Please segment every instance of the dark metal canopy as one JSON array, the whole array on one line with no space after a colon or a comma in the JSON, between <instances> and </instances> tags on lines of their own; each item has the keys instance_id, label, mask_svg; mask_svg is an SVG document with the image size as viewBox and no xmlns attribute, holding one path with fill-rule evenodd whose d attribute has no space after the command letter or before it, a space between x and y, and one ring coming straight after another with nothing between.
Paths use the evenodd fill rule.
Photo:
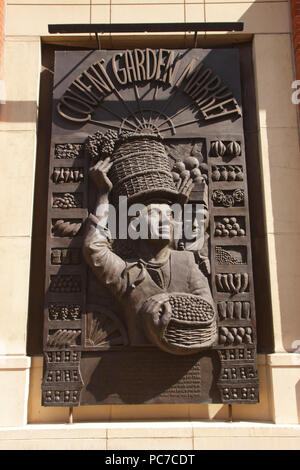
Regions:
<instances>
[{"instance_id":1,"label":"dark metal canopy","mask_svg":"<svg viewBox=\"0 0 300 470\"><path fill-rule=\"evenodd\" d=\"M226 31L243 31L244 26L244 22L203 22L201 23L136 23L128 24L124 23L108 24L52 24L48 25L48 30L50 34L61 33L77 34L84 33L128 33L151 32L155 33L162 32L210 32L217 31L215 32Z\"/></svg>"}]
</instances>

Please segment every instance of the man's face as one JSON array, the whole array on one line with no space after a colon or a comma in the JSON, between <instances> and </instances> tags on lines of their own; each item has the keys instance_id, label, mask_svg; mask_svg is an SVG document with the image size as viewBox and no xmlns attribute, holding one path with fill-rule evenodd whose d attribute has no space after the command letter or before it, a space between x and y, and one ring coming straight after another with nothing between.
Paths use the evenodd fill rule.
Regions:
<instances>
[{"instance_id":1,"label":"man's face","mask_svg":"<svg viewBox=\"0 0 300 470\"><path fill-rule=\"evenodd\" d=\"M204 243L205 219L207 212L202 204L190 204L189 207L189 211L185 212L184 217L184 229L185 249L194 251L201 249Z\"/></svg>"},{"instance_id":2,"label":"man's face","mask_svg":"<svg viewBox=\"0 0 300 470\"><path fill-rule=\"evenodd\" d=\"M201 225L199 222L200 219L202 219L203 214L202 212L198 214L197 213L197 209L196 204L193 204L192 207L191 219L184 222L186 223L190 223L191 229L191 237L190 241L194 241L198 239L201 233Z\"/></svg>"},{"instance_id":3,"label":"man's face","mask_svg":"<svg viewBox=\"0 0 300 470\"><path fill-rule=\"evenodd\" d=\"M151 239L162 239L170 241L173 236L173 219L172 212L168 204L151 204L146 207L147 209L148 225L149 235Z\"/></svg>"},{"instance_id":4,"label":"man's face","mask_svg":"<svg viewBox=\"0 0 300 470\"><path fill-rule=\"evenodd\" d=\"M169 241L173 239L173 218L172 211L168 204L157 203L153 203L146 206L139 216L140 223L147 227L148 239L153 240L164 240Z\"/></svg>"}]
</instances>

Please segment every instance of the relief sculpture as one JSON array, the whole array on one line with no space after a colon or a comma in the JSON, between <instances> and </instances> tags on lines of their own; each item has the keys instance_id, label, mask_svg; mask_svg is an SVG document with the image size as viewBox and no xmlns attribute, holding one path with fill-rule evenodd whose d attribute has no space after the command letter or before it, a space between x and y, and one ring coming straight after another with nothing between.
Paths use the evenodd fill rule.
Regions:
<instances>
[{"instance_id":1,"label":"relief sculpture","mask_svg":"<svg viewBox=\"0 0 300 470\"><path fill-rule=\"evenodd\" d=\"M243 103L240 84L239 51L234 48L226 49L156 50L148 48L123 51L57 51L55 59L52 124L49 169L44 321L44 373L42 387L43 406L174 403L256 403L258 399L255 310L247 181L246 136L243 129Z\"/></svg>"},{"instance_id":2,"label":"relief sculpture","mask_svg":"<svg viewBox=\"0 0 300 470\"><path fill-rule=\"evenodd\" d=\"M171 204L187 202L194 185L192 177L189 172L179 177L182 184L176 185L172 177L168 158L161 138L154 134L142 134L136 135L127 134L113 140L110 156L105 144L103 160L102 154L101 139L97 150L93 146L93 153L98 152L98 161L90 170L90 176L97 189L97 201L94 213L89 216L88 226L84 242L84 257L99 280L119 302L123 313L131 345L142 345L150 342L168 353L181 355L194 353L212 346L217 339L216 322L216 310L207 278L199 268L192 251L179 251L174 248L176 244ZM143 208L139 214L139 223L144 221L149 235L134 241L134 258L124 258L114 253L111 247L107 226L109 198L115 201L117 196L126 196L129 210L132 204L143 204ZM137 217L128 218L129 225L133 230Z\"/></svg>"}]
</instances>

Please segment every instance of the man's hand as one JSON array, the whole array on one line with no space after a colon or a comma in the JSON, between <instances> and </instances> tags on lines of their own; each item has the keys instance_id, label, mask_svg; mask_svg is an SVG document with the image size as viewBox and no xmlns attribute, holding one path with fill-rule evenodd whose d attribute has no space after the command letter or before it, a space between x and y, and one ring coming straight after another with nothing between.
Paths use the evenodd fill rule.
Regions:
<instances>
[{"instance_id":1,"label":"man's hand","mask_svg":"<svg viewBox=\"0 0 300 470\"><path fill-rule=\"evenodd\" d=\"M169 298L168 294L163 293L153 296L145 302L142 308L142 313L146 322L149 326L151 330L156 330L159 338L161 338L170 321L172 312L171 307L169 302Z\"/></svg>"},{"instance_id":2,"label":"man's hand","mask_svg":"<svg viewBox=\"0 0 300 470\"><path fill-rule=\"evenodd\" d=\"M112 165L112 161L111 163L109 157L104 160L101 160L94 165L94 166L90 168L89 175L96 185L98 189L100 194L108 194L111 190L113 185L112 184L107 175L108 172Z\"/></svg>"}]
</instances>

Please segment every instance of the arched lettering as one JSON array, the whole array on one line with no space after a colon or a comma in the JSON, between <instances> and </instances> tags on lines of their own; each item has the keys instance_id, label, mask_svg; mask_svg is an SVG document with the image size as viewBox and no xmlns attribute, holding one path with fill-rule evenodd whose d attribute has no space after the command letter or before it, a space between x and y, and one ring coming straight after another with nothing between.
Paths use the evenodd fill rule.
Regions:
<instances>
[{"instance_id":1,"label":"arched lettering","mask_svg":"<svg viewBox=\"0 0 300 470\"><path fill-rule=\"evenodd\" d=\"M112 59L112 66L114 74L115 77L120 84L123 85L127 84L127 75L126 70L125 68L121 68L121 69L117 67L116 59L119 57L121 58L122 56L122 54L118 53L114 55ZM120 76L121 73L121 78Z\"/></svg>"}]
</instances>

